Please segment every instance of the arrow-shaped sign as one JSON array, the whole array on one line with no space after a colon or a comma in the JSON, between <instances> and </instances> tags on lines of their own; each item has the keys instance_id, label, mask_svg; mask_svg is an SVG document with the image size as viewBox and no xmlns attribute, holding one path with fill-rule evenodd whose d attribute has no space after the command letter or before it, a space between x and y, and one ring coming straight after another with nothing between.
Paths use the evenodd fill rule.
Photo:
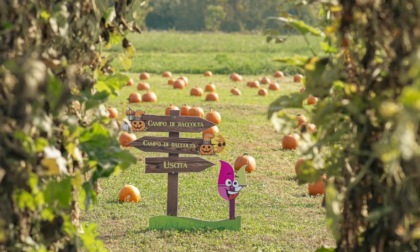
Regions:
<instances>
[{"instance_id":1,"label":"arrow-shaped sign","mask_svg":"<svg viewBox=\"0 0 420 252\"><path fill-rule=\"evenodd\" d=\"M176 138L162 137L144 136L130 143L130 145L139 149L146 152L160 152L169 153L190 154L199 154L199 148L203 143L203 139L195 138Z\"/></svg>"},{"instance_id":2,"label":"arrow-shaped sign","mask_svg":"<svg viewBox=\"0 0 420 252\"><path fill-rule=\"evenodd\" d=\"M146 166L145 173L162 173L183 172L199 172L204 170L214 165L214 164L206 160L199 157L157 157L155 158L146 158L145 160Z\"/></svg>"},{"instance_id":3,"label":"arrow-shaped sign","mask_svg":"<svg viewBox=\"0 0 420 252\"><path fill-rule=\"evenodd\" d=\"M153 132L201 132L215 125L214 123L199 117L190 116L186 116L172 115L166 116L150 115L144 114L141 119L145 124L146 131Z\"/></svg>"}]
</instances>

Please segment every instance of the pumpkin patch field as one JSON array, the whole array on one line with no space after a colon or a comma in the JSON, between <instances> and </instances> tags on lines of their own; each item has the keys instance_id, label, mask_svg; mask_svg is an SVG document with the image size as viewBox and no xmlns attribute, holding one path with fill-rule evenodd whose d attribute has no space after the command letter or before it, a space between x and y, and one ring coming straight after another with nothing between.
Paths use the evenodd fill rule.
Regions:
<instances>
[{"instance_id":1,"label":"pumpkin patch field","mask_svg":"<svg viewBox=\"0 0 420 252\"><path fill-rule=\"evenodd\" d=\"M99 181L100 189L94 207L82 213L82 222L96 223L98 236L110 251L314 251L318 248L333 246L334 240L327 227L327 221L321 195L309 195L307 184L298 185L296 178L295 165L300 156L299 150L282 148L283 133L277 132L267 117L268 105L281 95L300 91L304 86L303 82L295 82L293 76L300 73L298 69L275 62L273 58L309 53L301 37L293 36L283 44L267 44L262 34L187 34L171 32L145 32L131 37L131 41L136 50L130 69L124 69L117 59L112 65L134 81L123 87L117 95L108 100L107 105L117 110L118 118L110 118L110 125L121 124L127 109L142 110L146 114L164 116L169 105L184 111L186 106L204 118L210 113L209 118L218 122L216 136L223 136L224 150L214 155L199 156L215 165L201 172L179 173L178 194L178 216L210 221L229 220L229 203L218 195L217 183L221 159L234 166L236 159L250 156L255 160L241 160L242 163L256 165L246 171L247 185L236 199L236 216L241 216L241 231L204 229L192 230L171 230L159 231L149 229L149 218L166 214L168 177L167 173L145 173L145 158L150 157L162 157L168 154L144 152L132 147L126 147L137 159L137 163L115 176ZM119 192L126 185L132 185L139 190L138 203L119 199ZM136 137L151 136L168 137L168 132L135 132ZM180 137L193 138L203 138L202 132L192 133L180 133ZM305 115L310 124L310 116L302 110L290 109L289 113ZM253 88L246 84L259 81L260 88ZM175 81L183 82L184 88L175 88ZM140 82L149 84L148 88L138 89ZM242 79L231 79L232 73L237 73ZM115 48L109 48L109 54L118 53ZM240 95L231 92L236 87ZM264 88L264 95L259 94L259 89ZM194 107L202 108L202 112L197 112ZM318 46L318 41L313 39L313 45Z\"/></svg>"}]
</instances>

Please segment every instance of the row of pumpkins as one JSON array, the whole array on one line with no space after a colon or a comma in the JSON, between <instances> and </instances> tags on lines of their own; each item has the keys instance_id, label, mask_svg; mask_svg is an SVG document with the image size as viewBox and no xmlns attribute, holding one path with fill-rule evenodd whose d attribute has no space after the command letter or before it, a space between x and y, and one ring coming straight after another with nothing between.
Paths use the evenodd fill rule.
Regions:
<instances>
[{"instance_id":1,"label":"row of pumpkins","mask_svg":"<svg viewBox=\"0 0 420 252\"><path fill-rule=\"evenodd\" d=\"M150 80L150 73L144 72L139 75L141 82L137 86L137 90L146 90L147 92L142 95L136 92L131 93L128 98L130 103L151 102L156 102L157 98L156 94L150 90L150 84L143 81ZM268 77L264 76L259 80L248 81L247 86L251 88L258 88L258 96L265 96L268 94L268 90L276 91L280 90L280 86L277 82L272 82ZM219 101L219 96L216 92L216 85L210 82L205 86L204 90L197 86L190 89L190 95L200 97L204 95L204 92L209 92L204 99L207 101ZM168 71L162 72L162 77L168 78L168 84L173 86L174 89L183 89L190 83L187 77L182 75L178 78L174 80L172 73ZM236 73L232 73L229 78L235 82L239 82L243 80L242 76ZM239 96L242 94L239 88L235 87L230 90L232 95ZM303 80L303 76L299 74L295 74L293 77L293 81L299 83ZM280 71L276 71L273 76L276 78L281 78L285 75ZM127 83L128 86L134 86L135 84L133 79L129 79ZM204 76L209 77L213 75L211 71L204 72ZM268 89L261 87L260 83L268 85Z\"/></svg>"}]
</instances>

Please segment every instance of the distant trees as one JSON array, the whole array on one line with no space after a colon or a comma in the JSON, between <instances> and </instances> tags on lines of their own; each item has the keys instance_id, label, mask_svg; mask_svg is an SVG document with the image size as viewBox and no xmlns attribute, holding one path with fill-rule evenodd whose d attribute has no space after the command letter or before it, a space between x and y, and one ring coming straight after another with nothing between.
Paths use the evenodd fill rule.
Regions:
<instances>
[{"instance_id":1,"label":"distant trees","mask_svg":"<svg viewBox=\"0 0 420 252\"><path fill-rule=\"evenodd\" d=\"M270 16L275 16L288 14L305 21L310 24L317 22L317 12L316 8L298 5L296 0L208 0L204 1L200 0L185 0L181 1L177 0L160 0L150 2L150 11L146 17L145 24L147 28L152 29L165 30L169 29L189 31L218 31L231 32L246 31L262 29L273 24L267 24L266 18Z\"/></svg>"}]
</instances>

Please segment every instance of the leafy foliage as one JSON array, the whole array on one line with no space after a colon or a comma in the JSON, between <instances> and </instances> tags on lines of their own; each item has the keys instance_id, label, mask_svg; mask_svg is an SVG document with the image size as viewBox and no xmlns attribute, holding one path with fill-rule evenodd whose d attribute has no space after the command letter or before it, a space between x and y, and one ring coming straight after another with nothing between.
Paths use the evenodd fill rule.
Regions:
<instances>
[{"instance_id":1,"label":"leafy foliage","mask_svg":"<svg viewBox=\"0 0 420 252\"><path fill-rule=\"evenodd\" d=\"M95 226L82 226L79 222L80 208L87 208L96 198L97 179L107 177L120 169L125 169L136 160L129 152L120 148L116 137L119 131L107 117L104 102L124 85L129 77L114 73L109 65L114 55L105 57L100 54L101 48L113 43L123 44L125 59L130 60L134 52L125 36L131 31L139 31L137 20L133 19L130 4L137 5L136 1L63 1L2 1L1 20L0 93L0 181L0 250L44 251L49 250L77 250L80 246L86 249L104 250L103 244L95 239Z\"/></svg>"},{"instance_id":2,"label":"leafy foliage","mask_svg":"<svg viewBox=\"0 0 420 252\"><path fill-rule=\"evenodd\" d=\"M417 1L405 0L397 3L386 1L364 2L340 1L340 4L324 4L324 29L326 36L322 47L329 56L321 57L316 56L308 58L303 67L306 78L306 95L311 94L320 98L320 103L310 112L312 122L320 126L316 135L304 137L305 143L301 147L301 153L311 162L305 162L302 173L313 174L327 173L328 180L326 199L327 222L337 241L337 251L415 251L420 244L417 235L420 205L418 172L420 172L419 119L419 74L414 69L419 67L419 35L412 32L419 29L419 7ZM268 115L276 115L275 111L287 108L286 96L272 102ZM317 180L316 176L299 176L300 180L310 181ZM274 120L275 124L284 125L284 120ZM295 99L290 102L295 106Z\"/></svg>"}]
</instances>

